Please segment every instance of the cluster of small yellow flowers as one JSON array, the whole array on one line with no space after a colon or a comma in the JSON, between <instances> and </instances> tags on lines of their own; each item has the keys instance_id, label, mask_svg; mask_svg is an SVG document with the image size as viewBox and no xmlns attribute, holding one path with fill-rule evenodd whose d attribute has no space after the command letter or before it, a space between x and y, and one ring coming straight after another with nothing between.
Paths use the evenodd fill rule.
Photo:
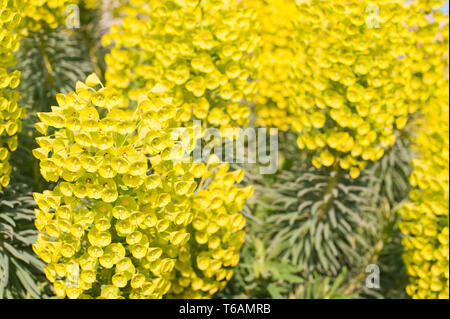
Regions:
<instances>
[{"instance_id":1,"label":"cluster of small yellow flowers","mask_svg":"<svg viewBox=\"0 0 450 319\"><path fill-rule=\"evenodd\" d=\"M257 115L256 124L261 126L270 127L276 127L281 130L286 131L290 129L295 116L286 109L289 100L294 99L298 90L298 86L301 85L292 75L291 67L298 58L295 54L291 42L296 40L294 36L295 32L294 22L298 17L298 11L294 0L247 0L245 3L256 8L257 16L259 23L261 42L260 48L257 55L258 77L256 84L257 95L255 99L255 111Z\"/></svg>"},{"instance_id":2,"label":"cluster of small yellow flowers","mask_svg":"<svg viewBox=\"0 0 450 319\"><path fill-rule=\"evenodd\" d=\"M249 120L250 108L244 99L250 100L254 90L255 65L252 61L253 54L258 44L254 11L245 9L233 0L137 0L124 3L120 12L125 15L120 26L113 26L110 31L103 39L104 45L114 44L110 54L106 58L107 70L105 75L108 86L120 90L131 100L136 101L140 95L153 87L158 82L174 91L174 103L182 112L181 121L187 122L194 118L202 120L204 125L210 124L218 128L245 126Z\"/></svg>"},{"instance_id":3,"label":"cluster of small yellow flowers","mask_svg":"<svg viewBox=\"0 0 450 319\"><path fill-rule=\"evenodd\" d=\"M11 168L9 163L10 151L16 150L17 146L17 134L21 129L21 120L25 112L23 108L18 107L19 92L14 89L19 85L20 79L20 71L8 72L8 68L17 64L13 54L19 48L19 38L17 34L13 32L20 22L20 12L23 4L21 0L0 0L0 97L0 188L5 187L9 184Z\"/></svg>"},{"instance_id":4,"label":"cluster of small yellow flowers","mask_svg":"<svg viewBox=\"0 0 450 319\"><path fill-rule=\"evenodd\" d=\"M254 187L237 188L234 184L241 181L244 176L244 171L240 170L229 172L228 162L218 165L213 160L206 166L202 164L194 166L196 176L200 176L200 171L207 176L214 172L212 181L207 188L199 190L194 197L192 208L193 215L192 226L192 231L194 250L187 249L180 252L178 261L175 267L179 273L173 276L174 280L170 296L177 298L197 298L208 297L224 287L233 275L233 270L229 268L235 266L239 263L239 251L243 243L245 232L242 230L245 224L245 219L239 212L242 208L246 199L252 195ZM192 263L191 258L195 258L196 266ZM213 172L209 167L214 167Z\"/></svg>"},{"instance_id":5,"label":"cluster of small yellow flowers","mask_svg":"<svg viewBox=\"0 0 450 319\"><path fill-rule=\"evenodd\" d=\"M335 1L331 7L324 1L312 1L312 4L303 3L299 5L300 14L299 35L308 34L299 46L300 54L304 57L294 69L302 83L297 110L298 118L293 124L294 131L299 132L298 145L309 150L320 150L320 155L313 160L315 166L332 166L337 159L341 168L350 170L350 175L355 178L359 176L360 169L364 169L368 161L378 161L384 154L384 150L395 143L395 131L403 129L407 121L408 113L417 111L406 103L407 99L405 85L411 81L411 74L405 73L402 59L410 34L404 23L407 12L402 1Z\"/></svg>"},{"instance_id":6,"label":"cluster of small yellow flowers","mask_svg":"<svg viewBox=\"0 0 450 319\"><path fill-rule=\"evenodd\" d=\"M75 20L79 18L79 5L83 4L88 9L97 8L100 4L100 0L26 0L25 8L22 12L23 22L22 30L26 36L29 32L34 32L46 27L54 29L61 25L74 23L78 22Z\"/></svg>"},{"instance_id":7,"label":"cluster of small yellow flowers","mask_svg":"<svg viewBox=\"0 0 450 319\"><path fill-rule=\"evenodd\" d=\"M421 109L425 105L441 104L441 94L448 91L449 59L449 32L448 25L449 19L448 15L444 16L440 10L432 10L435 6L439 6L445 1L424 1L420 0L412 3L410 9L410 16L408 20L411 26L411 30L412 46L408 47L407 54L407 59L404 60L405 67L403 72L412 77L410 82L406 84L406 93L412 109Z\"/></svg>"},{"instance_id":8,"label":"cluster of small yellow flowers","mask_svg":"<svg viewBox=\"0 0 450 319\"><path fill-rule=\"evenodd\" d=\"M410 113L416 111L414 103L409 105L406 87L413 77L412 72L405 72L404 55L411 40L411 35L405 23L408 14L403 1L353 1L297 0L297 10L284 10L294 5L288 0L283 5L271 6L271 1L264 2L272 13L272 20L285 25L281 39L275 39L277 33L268 28L262 29L262 39L269 42L263 45L260 64L271 64L273 69L267 74L267 66L261 68L262 88L259 92L262 100L269 99L268 105L257 108L262 122L270 124L281 124L282 130L287 128L285 123L289 122L292 130L298 134L298 146L318 155L312 160L315 167L338 165L356 179L369 160L376 161L384 155L385 149L395 144L395 131L403 129ZM283 78L283 85L269 84L274 76ZM286 64L278 62L277 54L287 60Z\"/></svg>"},{"instance_id":9,"label":"cluster of small yellow flowers","mask_svg":"<svg viewBox=\"0 0 450 319\"><path fill-rule=\"evenodd\" d=\"M78 81L76 92L57 96L58 106L52 106L52 112L38 114L41 121L35 125L44 136L36 138L39 147L32 152L40 161L41 174L49 181L57 182L55 189L33 194L38 206L35 224L40 233L32 249L46 262L45 273L54 286L56 294L61 297L78 298L117 298L208 297L224 287L233 274L232 267L239 261L239 251L243 241L245 219L239 212L252 192L252 187L239 188L235 185L243 179L243 170L229 171L227 163L222 164L213 158L207 163L194 163L190 156L193 146L192 139L198 134L192 129L185 128L189 138L178 132L180 121L178 107L173 104L175 95L159 84L138 99L136 108L127 108L128 101L117 90L105 87L95 90L101 83L95 75L90 75L84 83Z\"/></svg>"},{"instance_id":10,"label":"cluster of small yellow flowers","mask_svg":"<svg viewBox=\"0 0 450 319\"><path fill-rule=\"evenodd\" d=\"M415 298L449 298L449 139L449 107L447 90L447 100L428 108L425 120L415 144L420 157L412 161L413 169L410 179L411 185L416 188L409 193L412 202L405 204L401 211L404 221L399 227L406 236L403 240L405 250L404 259L411 282L407 288L407 293Z\"/></svg>"},{"instance_id":11,"label":"cluster of small yellow flowers","mask_svg":"<svg viewBox=\"0 0 450 319\"><path fill-rule=\"evenodd\" d=\"M430 11L440 1L419 1L412 4L416 7L416 24L417 44L410 52L416 78L414 84L414 93L425 97L413 99L423 102L420 108L423 114L418 126L418 136L414 144L419 157L412 161L413 171L410 177L410 183L414 188L410 194L411 202L404 205L401 211L404 220L399 227L406 236L402 241L406 251L403 257L411 281L406 290L408 294L414 298L434 298L449 299L449 138L449 134L448 47L449 43L448 16L442 17L441 13L436 11L425 20L422 13Z\"/></svg>"}]
</instances>

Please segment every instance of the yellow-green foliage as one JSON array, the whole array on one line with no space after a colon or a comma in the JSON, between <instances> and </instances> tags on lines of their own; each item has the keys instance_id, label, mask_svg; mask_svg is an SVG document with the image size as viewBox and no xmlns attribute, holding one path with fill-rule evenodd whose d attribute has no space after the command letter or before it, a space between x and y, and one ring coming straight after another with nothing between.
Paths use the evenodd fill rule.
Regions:
<instances>
[{"instance_id":1,"label":"yellow-green foliage","mask_svg":"<svg viewBox=\"0 0 450 319\"><path fill-rule=\"evenodd\" d=\"M434 12L438 19L423 21L415 31L417 44L411 54L415 59L412 63L416 79L412 84L414 88L411 94L427 96L420 107L422 111L418 124L417 137L413 144L418 156L412 161L413 171L410 177L410 183L414 188L410 194L411 202L404 205L401 211L404 221L400 225L401 230L406 236L403 241L406 252L403 256L410 279L410 283L406 290L408 294L415 298L449 298L449 120L448 61L449 57L448 50L449 41L448 16L442 19L440 13ZM428 12L429 7L425 6L423 11Z\"/></svg>"},{"instance_id":2,"label":"yellow-green foliage","mask_svg":"<svg viewBox=\"0 0 450 319\"><path fill-rule=\"evenodd\" d=\"M19 48L19 38L14 30L20 22L20 10L22 10L22 1L18 0L0 0L0 99L0 188L5 187L9 184L11 168L9 162L10 152L17 149L17 134L22 128L21 119L26 111L22 108L18 107L19 92L14 89L19 85L20 77L20 71L9 72L8 69L16 64L14 57L14 52Z\"/></svg>"},{"instance_id":3,"label":"yellow-green foliage","mask_svg":"<svg viewBox=\"0 0 450 319\"><path fill-rule=\"evenodd\" d=\"M415 91L427 80L415 75L419 64L413 63L418 57L413 49L418 37L427 35L410 31L405 23L412 27L425 23L425 18L422 3L406 7L405 1L351 1L297 0L298 9L285 9L294 7L294 0L262 1L253 1L266 22L261 24L263 44L258 64L261 68L258 92L260 100L256 107L259 123L278 126L282 129L290 128L299 135L297 142L300 148L309 150L318 155L312 161L316 167L331 166L337 162L342 169L349 170L352 177L357 177L368 161L376 161L384 155L385 149L392 146L396 139L395 132L404 128L409 114L415 112L429 97L433 90L433 85L427 85L425 90ZM270 26L271 21L282 26L281 36Z\"/></svg>"},{"instance_id":4,"label":"yellow-green foliage","mask_svg":"<svg viewBox=\"0 0 450 319\"><path fill-rule=\"evenodd\" d=\"M256 24L253 10L244 9L231 0L153 0L148 1L138 0L126 2L118 12L126 15L122 20L121 26L113 26L109 34L103 38L104 45L114 44L110 54L106 58L107 67L106 75L107 85L123 92L132 100L136 101L141 93L146 93L158 82L175 92L175 105L180 107L183 122L187 122L194 118L204 120L204 125L209 124L222 128L232 126L243 126L248 123L250 110L247 103L237 104L252 95L255 82L249 81L254 74L254 64L252 56L258 42L255 30Z\"/></svg>"},{"instance_id":5,"label":"yellow-green foliage","mask_svg":"<svg viewBox=\"0 0 450 319\"><path fill-rule=\"evenodd\" d=\"M235 184L242 180L244 171L228 171L228 163L220 164L212 159L206 164L183 160L183 155L191 152L194 143L186 143L178 139L175 128L180 124L179 109L173 103L173 94L160 84L139 98L137 109L123 108L128 102L116 90L102 87L96 91L99 80L95 75L90 75L85 83L78 82L76 92L57 96L59 106L52 107L52 112L38 114L41 121L36 128L46 136L36 138L39 147L32 152L40 161L41 173L49 181L57 182L56 188L33 194L39 207L36 211L36 227L41 233L32 248L47 264L45 271L47 278L53 283L58 296L73 298L99 297L104 298L151 298L174 297L195 298L208 297L224 287L233 274L232 267L239 262L239 251L243 241L245 220L239 212L252 192L252 187L238 188ZM196 133L189 130L190 138ZM77 268L80 276L75 276Z\"/></svg>"}]
</instances>

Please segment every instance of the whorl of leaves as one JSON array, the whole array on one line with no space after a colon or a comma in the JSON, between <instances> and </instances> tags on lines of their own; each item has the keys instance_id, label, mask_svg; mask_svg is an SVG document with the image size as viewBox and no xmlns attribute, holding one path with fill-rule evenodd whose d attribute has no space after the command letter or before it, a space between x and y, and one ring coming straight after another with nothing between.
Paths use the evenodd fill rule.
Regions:
<instances>
[{"instance_id":1,"label":"whorl of leaves","mask_svg":"<svg viewBox=\"0 0 450 319\"><path fill-rule=\"evenodd\" d=\"M19 62L17 66L22 72L22 80L19 88L22 99L22 103L26 108L36 112L48 111L49 106L56 104L56 94L60 92L68 93L79 78L84 78L92 71L92 67L88 57L85 56L83 48L78 39L63 29L40 31L30 34L30 36L22 39L20 47L16 57Z\"/></svg>"},{"instance_id":2,"label":"whorl of leaves","mask_svg":"<svg viewBox=\"0 0 450 319\"><path fill-rule=\"evenodd\" d=\"M323 276L316 274L312 276L303 276L300 267L285 260L281 260L278 255L278 250L268 250L269 237L265 236L266 232L263 231L264 225L260 220L253 219L247 221L250 224L249 231L245 238L246 242L241 252L241 260L235 269L235 273L232 279L226 287L224 291L218 294L217 298L273 298L278 299L283 298L306 299L318 298L321 299L329 299L350 298L356 295L352 293L343 292L345 282L347 279L347 271L343 270L336 278Z\"/></svg>"},{"instance_id":3,"label":"whorl of leaves","mask_svg":"<svg viewBox=\"0 0 450 319\"><path fill-rule=\"evenodd\" d=\"M412 171L411 164L413 153L410 147L411 143L411 131L409 126L407 126L404 131L401 137L397 139L396 144L390 149L386 153L384 157L372 165L363 172L363 178L373 193L378 195L378 197L387 199L391 205L395 205L407 199L410 189L409 177Z\"/></svg>"},{"instance_id":4,"label":"whorl of leaves","mask_svg":"<svg viewBox=\"0 0 450 319\"><path fill-rule=\"evenodd\" d=\"M361 181L369 187L373 198L373 203L376 207L373 215L367 215L369 227L365 236L369 242L368 249L362 256L360 265L351 275L353 283L358 286L360 296L372 298L407 298L405 291L407 280L407 273L401 256L405 252L401 242L402 236L398 224L401 219L399 210L408 198L410 189L409 176L412 170L411 163L413 152L410 147L413 124L408 124L392 148L388 150L383 158L366 169L361 176ZM368 289L364 283L364 279L367 275L365 268L371 264L376 264L381 272L379 289Z\"/></svg>"},{"instance_id":5,"label":"whorl of leaves","mask_svg":"<svg viewBox=\"0 0 450 319\"><path fill-rule=\"evenodd\" d=\"M339 272L347 266L348 270L341 292L371 298L404 297L405 271L401 256L403 249L401 245L401 237L397 224L399 218L397 210L402 201L408 196L411 151L409 149L409 136L404 136L389 150L384 158L367 168L358 179L351 179L346 172L334 169L326 170L318 170L308 164L308 154L293 150L292 135L282 133L280 137L280 148L284 157L280 159L280 171L277 176L258 176L254 172L250 175L254 179L247 182L255 184L255 207L249 208L250 213L246 217L252 230L247 237L249 248L245 248L241 257L241 262L232 283L238 281L246 287L253 279L255 261L264 260L259 263L269 270L272 266L277 269L285 269L282 264L295 265L289 276L292 274L308 281L324 281L329 275L332 282L339 278ZM383 273L381 280L382 289L375 290L365 288L366 268L369 264L377 264ZM268 288L271 282L282 291L281 295L292 295L292 291L267 270L270 282L260 286ZM267 259L250 256L260 256L262 250ZM258 241L262 243L259 249L255 248ZM310 275L316 271L318 275ZM255 289L260 287L254 283Z\"/></svg>"},{"instance_id":6,"label":"whorl of leaves","mask_svg":"<svg viewBox=\"0 0 450 319\"><path fill-rule=\"evenodd\" d=\"M283 252L279 255L297 265L301 265L305 272L317 271L322 274L336 275L346 265L355 264L359 258L358 249L361 249L367 245L362 233L367 225L363 215L371 213L370 200L367 196L368 189L357 181L350 178L347 173L341 171L336 167L318 170L312 167L305 169L298 169L294 168L290 171L284 171L280 173L280 181L271 188L276 191L271 191L273 214L268 218L269 228L272 235L271 242L271 248L278 247Z\"/></svg>"},{"instance_id":7,"label":"whorl of leaves","mask_svg":"<svg viewBox=\"0 0 450 319\"><path fill-rule=\"evenodd\" d=\"M0 191L0 299L5 298L40 298L43 293L42 286L43 266L42 262L31 249L31 245L35 242L37 232L34 226L34 214L33 209L35 205L30 189L26 184L20 183L11 183L9 187L5 188Z\"/></svg>"},{"instance_id":8,"label":"whorl of leaves","mask_svg":"<svg viewBox=\"0 0 450 319\"><path fill-rule=\"evenodd\" d=\"M402 236L398 226L400 218L398 211L402 204L393 207L389 204L389 200L384 196L378 203L378 208L374 210L374 215L370 216L370 226L366 234L369 249L365 250L362 254L361 261L359 265L351 270L350 275L351 278L347 288L352 291L358 290L360 296L366 298L407 298L405 291L407 280L407 273L402 259L402 255L404 251L401 241ZM366 267L370 265L376 265L380 271L380 278L379 287L374 289L366 285L367 276L374 270Z\"/></svg>"}]
</instances>

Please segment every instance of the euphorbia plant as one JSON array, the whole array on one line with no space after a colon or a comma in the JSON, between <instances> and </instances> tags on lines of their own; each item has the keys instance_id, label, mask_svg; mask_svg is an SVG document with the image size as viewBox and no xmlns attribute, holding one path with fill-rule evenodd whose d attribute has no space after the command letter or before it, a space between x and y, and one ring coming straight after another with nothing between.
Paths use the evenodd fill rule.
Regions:
<instances>
[{"instance_id":1,"label":"euphorbia plant","mask_svg":"<svg viewBox=\"0 0 450 319\"><path fill-rule=\"evenodd\" d=\"M172 133L180 123L178 108L173 105L173 92L158 84L147 94L140 96L137 107L126 108L128 101L115 90L103 87L95 91L100 82L95 75L90 75L85 83L78 82L76 92L57 96L59 106L53 106L51 112L38 114L41 121L36 126L44 136L36 138L39 147L32 152L40 161L41 173L47 180L57 183L53 189L33 194L39 207L36 211L36 226L41 233L32 248L46 263L45 272L48 279L53 283L58 296L73 298L83 297L120 298L208 297L224 287L233 274L232 267L239 262L239 250L243 242L245 220L239 212L252 192L252 187L239 188L235 185L243 179L243 170L229 171L227 163L220 163L213 158L206 163L193 163L189 155L194 143L183 145Z\"/></svg>"}]
</instances>

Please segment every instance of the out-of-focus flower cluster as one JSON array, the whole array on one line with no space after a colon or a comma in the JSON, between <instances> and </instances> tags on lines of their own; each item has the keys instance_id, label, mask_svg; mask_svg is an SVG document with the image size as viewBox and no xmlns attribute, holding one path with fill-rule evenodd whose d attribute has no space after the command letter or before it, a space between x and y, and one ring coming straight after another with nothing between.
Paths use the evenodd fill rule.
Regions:
<instances>
[{"instance_id":1,"label":"out-of-focus flower cluster","mask_svg":"<svg viewBox=\"0 0 450 319\"><path fill-rule=\"evenodd\" d=\"M250 109L244 99L250 100L254 92L255 61L251 61L258 44L257 27L254 11L245 8L231 0L152 0L148 1L137 0L124 3L118 12L126 15L122 20L121 26L112 26L110 33L103 38L104 45L114 44L110 54L105 58L108 68L106 74L107 85L119 90L135 102L141 93L145 93L158 82L174 91L174 105L179 106L182 113L181 120L186 123L193 118L202 120L203 124L223 128L228 127L245 126L249 120Z\"/></svg>"},{"instance_id":2,"label":"out-of-focus flower cluster","mask_svg":"<svg viewBox=\"0 0 450 319\"><path fill-rule=\"evenodd\" d=\"M408 47L407 56L409 58L404 60L405 66L403 72L412 74L412 80L407 85L408 104L414 105L414 109L420 109L424 108L428 113L434 105L439 105L445 101L448 92L449 70L449 16L443 16L441 11L432 8L439 7L444 1L420 1L413 2L408 19L411 31L412 41L413 45Z\"/></svg>"},{"instance_id":3,"label":"out-of-focus flower cluster","mask_svg":"<svg viewBox=\"0 0 450 319\"><path fill-rule=\"evenodd\" d=\"M34 195L38 206L35 223L40 234L32 249L46 262L45 272L59 297L80 298L151 298L174 297L193 298L208 297L224 287L233 274L232 267L239 262L239 250L243 242L245 219L239 212L252 192L252 187L239 188L235 185L243 179L243 170L229 171L228 163L221 164L213 158L207 163L193 163L189 155L193 148L192 140L197 133L187 128L181 135L178 126L181 122L178 106L174 105L174 92L159 84L138 99L136 108L126 108L128 102L117 90L103 87L95 91L100 82L95 75L90 75L84 83L78 82L76 92L57 96L58 106L52 107L52 112L38 114L41 121L35 126L44 136L36 139L39 147L32 152L40 161L41 174L49 181L57 182L57 187Z\"/></svg>"},{"instance_id":4,"label":"out-of-focus flower cluster","mask_svg":"<svg viewBox=\"0 0 450 319\"><path fill-rule=\"evenodd\" d=\"M10 152L16 150L17 146L17 133L21 131L22 124L21 121L25 113L24 109L18 106L19 92L15 88L19 85L20 79L20 71L9 72L8 69L16 64L14 53L19 48L19 37L14 31L20 22L21 18L19 12L22 10L23 2L19 0L0 0L0 99L0 188L5 187L9 184L11 169L9 162Z\"/></svg>"},{"instance_id":5,"label":"out-of-focus flower cluster","mask_svg":"<svg viewBox=\"0 0 450 319\"><path fill-rule=\"evenodd\" d=\"M413 32L416 25L423 25L426 21L423 3L406 7L404 1L330 1L316 0L306 1L298 0L295 10L293 0L262 1L252 1L259 10L262 27L263 46L256 65L261 66L258 84L259 102L256 109L260 124L278 126L282 129L290 128L299 135L297 142L300 148L309 150L318 155L312 161L316 167L338 164L342 169L349 170L352 177L358 177L361 169L365 168L368 161L377 161L383 156L386 149L395 143L397 131L402 130L407 122L409 114L417 111L421 104L428 101L434 90L434 85L429 84L438 79L433 73L425 80L417 73L419 68L425 68L438 60L431 58L428 63L415 64L421 58L414 49L419 37L431 41L431 32ZM440 52L432 53L436 58L445 48L444 43L437 43L432 47ZM279 24L282 31L279 37L275 29ZM420 87L423 81L428 81L424 90ZM436 19L443 18L437 14ZM272 5L274 1L279 5Z\"/></svg>"},{"instance_id":6,"label":"out-of-focus flower cluster","mask_svg":"<svg viewBox=\"0 0 450 319\"><path fill-rule=\"evenodd\" d=\"M408 235L402 240L406 251L404 259L411 282L407 288L407 293L415 298L449 298L449 139L449 120L448 91L447 94L447 104L442 103L429 107L426 112L426 117L418 133L419 135L416 141L416 148L419 154L418 158L413 160L413 172L410 178L411 185L415 188L410 193L412 202L405 204L401 211L404 221L400 226L402 232Z\"/></svg>"},{"instance_id":7,"label":"out-of-focus flower cluster","mask_svg":"<svg viewBox=\"0 0 450 319\"><path fill-rule=\"evenodd\" d=\"M295 28L294 23L298 17L299 12L294 1L278 0L246 0L246 5L257 7L258 19L260 28L261 46L257 56L258 60L257 64L259 73L257 80L257 95L255 101L255 109L257 116L257 124L263 126L272 127L276 127L285 132L290 129L296 116L287 109L287 105L297 94L296 87L302 83L297 83L292 73L292 67L298 58L293 47L293 41L296 41L295 36Z\"/></svg>"},{"instance_id":8,"label":"out-of-focus flower cluster","mask_svg":"<svg viewBox=\"0 0 450 319\"><path fill-rule=\"evenodd\" d=\"M399 227L406 236L403 241L406 252L403 256L410 279L410 283L405 291L414 298L434 298L449 299L449 138L449 111L448 70L449 60L448 49L449 41L448 16L442 17L440 12L433 12L424 21L423 14L416 14L416 20L415 36L416 46L410 51L411 61L411 69L415 76L410 95L416 96L422 112L418 124L417 137L414 144L418 157L412 161L413 171L410 177L410 183L414 188L410 194L411 202L404 205L401 211L404 220ZM437 1L420 1L413 4L423 12L427 12L439 2Z\"/></svg>"}]
</instances>

